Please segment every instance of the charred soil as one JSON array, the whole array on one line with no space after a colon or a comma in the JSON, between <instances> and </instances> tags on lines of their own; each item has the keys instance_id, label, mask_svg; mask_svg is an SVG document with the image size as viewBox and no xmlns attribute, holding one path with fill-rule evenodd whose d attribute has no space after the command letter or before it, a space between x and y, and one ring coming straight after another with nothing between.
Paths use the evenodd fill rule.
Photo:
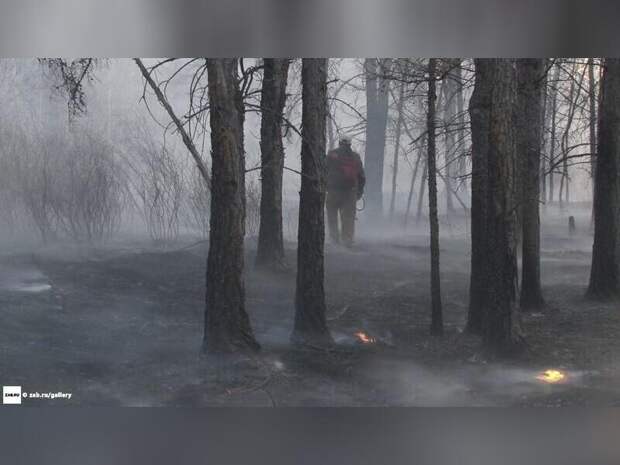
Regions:
<instances>
[{"instance_id":1,"label":"charred soil","mask_svg":"<svg viewBox=\"0 0 620 465\"><path fill-rule=\"evenodd\" d=\"M80 254L43 250L33 254L4 255L0 263L0 303L4 318L0 330L0 372L4 384L16 384L30 392L72 392L71 400L27 400L30 405L219 405L262 406L465 405L620 405L620 314L617 303L588 302L584 296L589 271L591 235L572 235L551 221L542 228L542 277L547 308L542 312L522 314L522 326L527 338L527 350L515 360L495 360L483 352L478 338L464 332L469 284L469 245L465 231L454 230L441 236L441 281L446 334L440 338L430 336L430 255L427 236L422 233L379 238L362 238L353 250L334 246L326 247L326 283L329 327L336 343L331 350L296 350L289 342L294 316L295 272L269 275L252 269L255 249L249 242L246 253L246 304L257 338L263 349L257 357L205 358L200 352L203 329L206 244L173 251L112 247L89 250ZM558 384L549 384L536 377L548 369L560 370L565 376ZM294 265L294 244L287 244L287 260Z\"/></svg>"}]
</instances>

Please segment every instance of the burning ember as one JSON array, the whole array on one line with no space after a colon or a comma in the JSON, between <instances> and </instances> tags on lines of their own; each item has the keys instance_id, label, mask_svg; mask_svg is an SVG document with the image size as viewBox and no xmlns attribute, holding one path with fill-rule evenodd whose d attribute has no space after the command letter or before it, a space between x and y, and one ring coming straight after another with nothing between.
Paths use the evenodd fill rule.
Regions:
<instances>
[{"instance_id":1,"label":"burning ember","mask_svg":"<svg viewBox=\"0 0 620 465\"><path fill-rule=\"evenodd\" d=\"M551 384L559 383L565 381L566 377L565 373L558 370L550 370L545 371L542 373L536 376L536 379Z\"/></svg>"},{"instance_id":2,"label":"burning ember","mask_svg":"<svg viewBox=\"0 0 620 465\"><path fill-rule=\"evenodd\" d=\"M375 338L363 332L359 331L354 334L359 341L364 344L371 344L376 342Z\"/></svg>"}]
</instances>

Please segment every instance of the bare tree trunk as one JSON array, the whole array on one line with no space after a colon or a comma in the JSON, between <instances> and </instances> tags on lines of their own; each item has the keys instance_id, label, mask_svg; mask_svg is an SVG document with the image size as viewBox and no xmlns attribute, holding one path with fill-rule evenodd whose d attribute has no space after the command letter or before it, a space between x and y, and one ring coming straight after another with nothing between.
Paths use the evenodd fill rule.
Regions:
<instances>
[{"instance_id":1,"label":"bare tree trunk","mask_svg":"<svg viewBox=\"0 0 620 465\"><path fill-rule=\"evenodd\" d=\"M367 58L365 62L367 110L366 145L364 162L366 175L366 212L372 218L381 218L383 211L383 182L384 158L388 105L388 89L389 81L381 77L384 71L385 63L375 58Z\"/></svg>"},{"instance_id":2,"label":"bare tree trunk","mask_svg":"<svg viewBox=\"0 0 620 465\"><path fill-rule=\"evenodd\" d=\"M399 94L399 98L397 104L397 118L395 140L393 163L392 188L390 206L390 220L394 217L398 170L400 145L402 121L403 119L403 110L404 98L405 84L403 81L400 85Z\"/></svg>"},{"instance_id":3,"label":"bare tree trunk","mask_svg":"<svg viewBox=\"0 0 620 465\"><path fill-rule=\"evenodd\" d=\"M514 125L514 108L516 101L516 76L512 59L475 59L476 81L470 105L473 149L472 166L472 267L468 329L482 334L485 345L497 352L509 352L519 346L522 339L514 307L516 296L517 271L515 229L516 222L515 163L516 141Z\"/></svg>"},{"instance_id":4,"label":"bare tree trunk","mask_svg":"<svg viewBox=\"0 0 620 465\"><path fill-rule=\"evenodd\" d=\"M581 90L586 69L584 68L579 81L576 85L573 74L576 69L576 65L573 64L571 76L571 85L569 95L569 106L566 126L561 140L562 158L562 168L563 166L560 190L560 205L562 208L562 186L564 189L564 199L566 203L570 203L570 192L569 188L570 182L568 171L569 139L573 121L578 105L577 99L578 100L580 92L576 91L576 87Z\"/></svg>"},{"instance_id":5,"label":"bare tree trunk","mask_svg":"<svg viewBox=\"0 0 620 465\"><path fill-rule=\"evenodd\" d=\"M549 164L550 167L554 167L557 139L556 141L557 131L557 100L560 68L556 63L554 72L553 83L552 100L551 107L552 111L551 122L551 136L550 141ZM551 204L554 200L554 176L553 169L550 169L549 174L549 201Z\"/></svg>"},{"instance_id":6,"label":"bare tree trunk","mask_svg":"<svg viewBox=\"0 0 620 465\"><path fill-rule=\"evenodd\" d=\"M488 266L488 244L486 238L487 199L488 183L488 161L490 122L493 84L493 65L491 60L475 60L475 85L469 104L469 110L471 125L472 149L471 200L471 259L470 292L467 327L468 331L477 334L483 334L485 315L487 304L487 283L490 278Z\"/></svg>"},{"instance_id":7,"label":"bare tree trunk","mask_svg":"<svg viewBox=\"0 0 620 465\"><path fill-rule=\"evenodd\" d=\"M414 189L415 185L415 181L417 178L418 169L420 165L420 161L422 157L423 146L421 144L418 149L418 153L414 168L412 175L408 197L406 210L404 220L404 226L407 226L408 219L410 212L413 194Z\"/></svg>"},{"instance_id":8,"label":"bare tree trunk","mask_svg":"<svg viewBox=\"0 0 620 465\"><path fill-rule=\"evenodd\" d=\"M540 164L539 168L540 172L540 188L539 201L543 201L543 206L546 206L547 195L546 190L547 190L546 179L546 163L547 141L546 129L548 117L547 109L548 105L548 96L547 73L545 75L542 92L541 130L541 149ZM545 68L548 60L544 60Z\"/></svg>"},{"instance_id":9,"label":"bare tree trunk","mask_svg":"<svg viewBox=\"0 0 620 465\"><path fill-rule=\"evenodd\" d=\"M594 76L594 59L590 58L587 65L588 67L589 95L589 136L590 158L590 176L592 184L592 198L594 198L596 190L594 186L596 165L596 156L595 156L597 148L596 133L596 124L597 120L596 113L596 84ZM592 204L591 221L591 227L594 223L594 199Z\"/></svg>"},{"instance_id":10,"label":"bare tree trunk","mask_svg":"<svg viewBox=\"0 0 620 465\"><path fill-rule=\"evenodd\" d=\"M233 87L234 102L237 110L237 114L239 130L239 145L240 149L239 165L241 193L244 223L244 237L245 235L246 209L247 205L246 192L246 175L245 170L246 166L245 159L245 137L244 133L245 117L245 106L244 97L240 88L239 63L243 69L243 63L244 57L239 59L230 61L228 71L234 84Z\"/></svg>"},{"instance_id":11,"label":"bare tree trunk","mask_svg":"<svg viewBox=\"0 0 620 465\"><path fill-rule=\"evenodd\" d=\"M461 149L461 153L459 155L458 172L459 176L465 176L466 172L466 157L463 149L465 142L465 118L463 84L462 70L461 67L462 60L458 60L458 65L454 71L454 78L456 81L456 96L458 119L458 144ZM464 179L461 184L465 191L467 189L466 180Z\"/></svg>"},{"instance_id":12,"label":"bare tree trunk","mask_svg":"<svg viewBox=\"0 0 620 465\"><path fill-rule=\"evenodd\" d=\"M299 215L295 320L292 341L298 345L324 346L333 343L326 324L326 305L324 287L324 224L326 129L327 105L327 59L302 59L302 139L301 162L301 185Z\"/></svg>"},{"instance_id":13,"label":"bare tree trunk","mask_svg":"<svg viewBox=\"0 0 620 465\"><path fill-rule=\"evenodd\" d=\"M435 139L436 113L436 87L435 83L436 75L436 59L430 58L428 65L428 73L429 77L428 90L427 128L428 148L427 156L428 162L429 208L430 236L431 264L431 334L436 335L443 335L443 323L440 284L439 253L439 230L437 206L436 158L436 143Z\"/></svg>"},{"instance_id":14,"label":"bare tree trunk","mask_svg":"<svg viewBox=\"0 0 620 465\"><path fill-rule=\"evenodd\" d=\"M522 338L514 306L516 299L517 267L515 234L516 216L515 174L516 138L514 123L514 109L516 102L516 75L512 59L493 59L491 65L494 78L491 105L488 140L489 148L487 155L488 179L486 229L486 239L488 243L488 269L490 278L487 283L487 307L483 335L484 344L498 352L511 352L521 344Z\"/></svg>"},{"instance_id":15,"label":"bare tree trunk","mask_svg":"<svg viewBox=\"0 0 620 465\"><path fill-rule=\"evenodd\" d=\"M620 187L620 59L608 59L604 59L604 69L602 79L602 96L599 108L597 157L594 204L594 238L590 279L587 296L591 298L599 298L604 299L617 297L619 293L620 242L617 235L620 230L620 203L619 199Z\"/></svg>"},{"instance_id":16,"label":"bare tree trunk","mask_svg":"<svg viewBox=\"0 0 620 465\"><path fill-rule=\"evenodd\" d=\"M282 186L284 159L284 150L282 142L282 122L284 106L286 101L286 91L288 70L290 59L273 59L265 58L263 84L261 96L261 186L260 219L256 263L257 267L275 270L285 269L285 262L283 238L282 207Z\"/></svg>"},{"instance_id":17,"label":"bare tree trunk","mask_svg":"<svg viewBox=\"0 0 620 465\"><path fill-rule=\"evenodd\" d=\"M568 122L560 139L560 148L562 167L562 172L560 176L560 183L558 195L558 200L560 209L562 210L564 206L564 193L566 173L566 159L565 142L565 138L568 132L569 124L568 126ZM571 85L569 93L569 106L568 113L570 114L571 109L574 91L574 82L575 81L571 80Z\"/></svg>"},{"instance_id":18,"label":"bare tree trunk","mask_svg":"<svg viewBox=\"0 0 620 465\"><path fill-rule=\"evenodd\" d=\"M205 324L203 350L212 353L259 350L259 346L254 337L245 307L244 270L244 237L245 227L242 166L243 152L240 122L236 100L238 91L234 77L236 59L209 59L207 63L212 152L212 179L210 229L207 268Z\"/></svg>"},{"instance_id":19,"label":"bare tree trunk","mask_svg":"<svg viewBox=\"0 0 620 465\"><path fill-rule=\"evenodd\" d=\"M421 182L419 187L419 191L417 207L416 218L416 223L419 223L422 218L423 210L423 206L424 194L426 186L426 182L428 175L428 157L425 157L421 177Z\"/></svg>"},{"instance_id":20,"label":"bare tree trunk","mask_svg":"<svg viewBox=\"0 0 620 465\"><path fill-rule=\"evenodd\" d=\"M445 166L445 175L444 180L446 192L446 214L449 215L454 212L454 204L452 194L453 190L452 183L452 157L454 157L455 145L454 119L456 111L455 107L456 87L456 83L450 72L446 76L442 86L444 100L443 105L443 110L445 130L445 148L444 152Z\"/></svg>"},{"instance_id":21,"label":"bare tree trunk","mask_svg":"<svg viewBox=\"0 0 620 465\"><path fill-rule=\"evenodd\" d=\"M328 149L329 151L333 150L336 146L336 132L337 128L335 128L335 111L333 102L328 104L328 112L327 131L327 135ZM333 96L337 98L337 95Z\"/></svg>"},{"instance_id":22,"label":"bare tree trunk","mask_svg":"<svg viewBox=\"0 0 620 465\"><path fill-rule=\"evenodd\" d=\"M542 108L545 65L543 59L517 59L518 92L518 105L519 117L517 122L518 156L522 160L520 164L522 168L521 186L522 238L522 278L520 304L522 310L541 309L544 305L540 275L540 228L539 205L540 186L539 181L542 128L541 123Z\"/></svg>"},{"instance_id":23,"label":"bare tree trunk","mask_svg":"<svg viewBox=\"0 0 620 465\"><path fill-rule=\"evenodd\" d=\"M591 179L594 180L596 153L596 120L597 122L596 113L596 84L594 76L594 62L593 58L589 58L587 66L588 66L589 92L589 136L590 158L591 172L590 170Z\"/></svg>"}]
</instances>

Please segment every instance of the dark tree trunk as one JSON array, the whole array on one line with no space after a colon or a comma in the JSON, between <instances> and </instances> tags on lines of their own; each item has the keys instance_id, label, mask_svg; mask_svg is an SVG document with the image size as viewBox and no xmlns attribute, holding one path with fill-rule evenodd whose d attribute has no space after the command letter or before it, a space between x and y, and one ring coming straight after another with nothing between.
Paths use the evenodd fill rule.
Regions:
<instances>
[{"instance_id":1,"label":"dark tree trunk","mask_svg":"<svg viewBox=\"0 0 620 465\"><path fill-rule=\"evenodd\" d=\"M486 320L484 324L483 337L486 346L497 352L508 353L520 346L522 339L514 306L516 299L517 267L515 234L516 218L515 166L516 138L514 123L514 108L516 104L516 75L513 61L509 59L493 59L491 64L493 76L489 125L487 161L488 177L488 188L486 192L487 213L486 220L486 238L487 242L489 279L487 283Z\"/></svg>"},{"instance_id":2,"label":"dark tree trunk","mask_svg":"<svg viewBox=\"0 0 620 465\"><path fill-rule=\"evenodd\" d=\"M260 219L256 263L257 267L273 270L285 269L284 256L282 212L282 186L284 159L284 151L282 141L282 122L284 106L286 101L286 91L288 70L290 59L273 59L265 58L264 63L264 73L261 97L261 186Z\"/></svg>"},{"instance_id":3,"label":"dark tree trunk","mask_svg":"<svg viewBox=\"0 0 620 465\"><path fill-rule=\"evenodd\" d=\"M549 166L552 167L554 166L557 141L557 100L560 68L556 63L553 79L553 86L551 108L551 128L549 160ZM553 169L549 169L549 195L548 199L551 204L554 200L554 174Z\"/></svg>"},{"instance_id":4,"label":"dark tree trunk","mask_svg":"<svg viewBox=\"0 0 620 465\"><path fill-rule=\"evenodd\" d=\"M588 62L589 100L589 135L590 157L590 174L592 185L592 196L593 200L592 204L591 221L591 228L594 223L594 199L596 191L594 185L595 180L596 160L595 154L597 149L596 130L597 119L596 100L596 84L594 76L594 59L590 58Z\"/></svg>"},{"instance_id":5,"label":"dark tree trunk","mask_svg":"<svg viewBox=\"0 0 620 465\"><path fill-rule=\"evenodd\" d=\"M594 239L590 279L587 295L592 298L605 298L618 297L619 289L620 242L618 236L620 229L620 175L619 171L620 159L620 59L605 59L602 81L602 96L599 109L598 128L598 135L594 205Z\"/></svg>"},{"instance_id":6,"label":"dark tree trunk","mask_svg":"<svg viewBox=\"0 0 620 465\"><path fill-rule=\"evenodd\" d=\"M563 199L566 203L570 203L570 180L568 168L569 141L572 125L576 111L578 108L579 91L582 87L586 69L584 68L577 83L575 82L574 73L576 70L576 65L573 65L571 75L571 84L568 98L569 102L567 121L561 140L562 160L562 174L560 186L560 193L559 197L560 207L563 207ZM564 197L561 195L564 191Z\"/></svg>"},{"instance_id":7,"label":"dark tree trunk","mask_svg":"<svg viewBox=\"0 0 620 465\"><path fill-rule=\"evenodd\" d=\"M324 346L333 343L326 324L326 305L324 287L324 223L326 128L327 106L327 59L302 59L302 138L301 161L301 185L299 215L295 320L292 341L297 344L315 346Z\"/></svg>"},{"instance_id":8,"label":"dark tree trunk","mask_svg":"<svg viewBox=\"0 0 620 465\"><path fill-rule=\"evenodd\" d=\"M590 158L591 171L590 173L592 180L594 180L595 164L596 157L595 157L597 141L596 140L596 84L594 76L594 61L591 57L588 61L589 100L589 136Z\"/></svg>"},{"instance_id":9,"label":"dark tree trunk","mask_svg":"<svg viewBox=\"0 0 620 465\"><path fill-rule=\"evenodd\" d=\"M473 148L472 205L472 264L470 306L468 329L482 334L485 345L496 352L507 353L519 347L522 339L514 306L516 299L517 270L515 230L516 226L515 160L516 150L516 137L514 125L516 98L516 75L512 59L476 59L476 83L470 106Z\"/></svg>"},{"instance_id":10,"label":"dark tree trunk","mask_svg":"<svg viewBox=\"0 0 620 465\"><path fill-rule=\"evenodd\" d=\"M540 168L542 133L541 123L542 119L543 91L545 67L543 59L518 59L517 64L518 94L517 147L518 156L522 170L521 183L522 253L522 273L520 303L521 309L526 310L540 309L545 305L542 294L540 274L540 219L539 214L540 176Z\"/></svg>"},{"instance_id":11,"label":"dark tree trunk","mask_svg":"<svg viewBox=\"0 0 620 465\"><path fill-rule=\"evenodd\" d=\"M546 163L547 141L547 137L546 130L548 118L548 87L547 83L548 77L548 71L544 78L543 89L541 120L541 145L540 168L540 187L539 200L543 202L543 207L545 206L547 197L546 192L547 188L546 183ZM547 72L548 59L544 60L545 69Z\"/></svg>"},{"instance_id":12,"label":"dark tree trunk","mask_svg":"<svg viewBox=\"0 0 620 465\"><path fill-rule=\"evenodd\" d=\"M392 188L390 204L390 219L394 218L396 192L397 188L397 182L399 159L400 144L403 114L405 84L403 81L400 85L399 95L397 105L397 116L394 151L392 181Z\"/></svg>"},{"instance_id":13,"label":"dark tree trunk","mask_svg":"<svg viewBox=\"0 0 620 465\"><path fill-rule=\"evenodd\" d=\"M378 218L382 216L383 210L383 186L385 143L388 109L388 87L389 81L381 77L385 70L387 63L374 58L367 58L365 63L367 110L366 142L364 163L366 175L366 211L370 218Z\"/></svg>"},{"instance_id":14,"label":"dark tree trunk","mask_svg":"<svg viewBox=\"0 0 620 465\"><path fill-rule=\"evenodd\" d=\"M419 193L417 201L416 224L421 221L423 214L423 205L424 195L426 188L426 183L428 176L428 157L425 157L423 166L422 171L421 180L419 188Z\"/></svg>"},{"instance_id":15,"label":"dark tree trunk","mask_svg":"<svg viewBox=\"0 0 620 465\"><path fill-rule=\"evenodd\" d=\"M445 131L445 149L444 153L445 163L445 175L444 179L446 196L446 214L454 213L453 188L453 163L455 156L455 150L456 146L455 133L456 95L456 82L451 72L446 75L442 88L444 100L443 105L443 111Z\"/></svg>"},{"instance_id":16,"label":"dark tree trunk","mask_svg":"<svg viewBox=\"0 0 620 465\"><path fill-rule=\"evenodd\" d=\"M459 160L458 167L459 165L459 176L465 176L466 172L466 157L463 148L465 145L465 123L464 104L463 81L461 65L462 61L460 58L458 64L454 71L453 77L456 82L456 96L458 119L458 145L460 149ZM466 178L464 178L460 186L462 186L466 191Z\"/></svg>"},{"instance_id":17,"label":"dark tree trunk","mask_svg":"<svg viewBox=\"0 0 620 465\"><path fill-rule=\"evenodd\" d=\"M428 70L429 79L428 86L427 134L427 139L429 201L430 240L431 260L431 334L436 335L443 335L443 323L440 284L439 255L439 230L437 206L436 156L436 142L435 138L436 114L436 59L429 59Z\"/></svg>"},{"instance_id":18,"label":"dark tree trunk","mask_svg":"<svg viewBox=\"0 0 620 465\"><path fill-rule=\"evenodd\" d=\"M239 73L239 60L243 66L243 57L237 60L228 60L226 64L226 71L231 77L231 81L233 84L233 91L234 101L237 113L239 132L239 144L240 148L239 165L239 170L241 178L240 184L244 222L244 236L245 234L246 206L246 202L245 149L244 131L245 117L245 107L244 98L239 83L240 78Z\"/></svg>"},{"instance_id":19,"label":"dark tree trunk","mask_svg":"<svg viewBox=\"0 0 620 465\"><path fill-rule=\"evenodd\" d=\"M486 195L488 188L488 166L487 156L489 149L490 118L493 83L493 66L491 60L475 60L475 85L469 104L469 110L471 125L472 149L471 200L471 258L470 293L467 328L471 333L482 334L486 306L487 288L486 284L490 277L487 259L488 255L486 235L487 202Z\"/></svg>"},{"instance_id":20,"label":"dark tree trunk","mask_svg":"<svg viewBox=\"0 0 620 465\"><path fill-rule=\"evenodd\" d=\"M410 187L408 195L407 203L404 220L404 225L406 228L410 212L414 189L415 185L415 181L417 178L418 169L420 165L420 161L422 157L423 151L423 146L419 146L421 147L417 149L418 153L414 167L411 180Z\"/></svg>"},{"instance_id":21,"label":"dark tree trunk","mask_svg":"<svg viewBox=\"0 0 620 465\"><path fill-rule=\"evenodd\" d=\"M245 228L242 167L243 153L240 119L236 103L237 91L234 73L236 59L208 59L208 82L212 152L212 180L209 249L207 267L205 325L203 350L212 353L259 350L259 346L254 337L245 307L245 297L243 276L244 266L244 234Z\"/></svg>"}]
</instances>

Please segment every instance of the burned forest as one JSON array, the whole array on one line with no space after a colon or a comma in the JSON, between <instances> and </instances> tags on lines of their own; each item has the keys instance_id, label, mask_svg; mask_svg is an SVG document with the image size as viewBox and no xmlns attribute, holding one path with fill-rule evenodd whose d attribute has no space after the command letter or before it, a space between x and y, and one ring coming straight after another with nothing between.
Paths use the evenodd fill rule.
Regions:
<instances>
[{"instance_id":1,"label":"burned forest","mask_svg":"<svg viewBox=\"0 0 620 465\"><path fill-rule=\"evenodd\" d=\"M0 377L5 385L72 395L23 400L28 405L217 406L620 406L620 59L608 58L91 58L0 59L0 312Z\"/></svg>"}]
</instances>

